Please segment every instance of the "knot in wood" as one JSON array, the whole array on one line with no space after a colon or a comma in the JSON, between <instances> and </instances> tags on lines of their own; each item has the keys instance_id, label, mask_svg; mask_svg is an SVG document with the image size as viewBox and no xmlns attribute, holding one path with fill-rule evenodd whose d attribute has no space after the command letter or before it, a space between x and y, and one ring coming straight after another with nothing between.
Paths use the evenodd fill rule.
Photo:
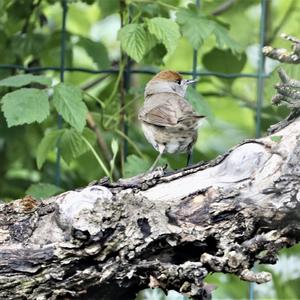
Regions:
<instances>
[{"instance_id":1,"label":"knot in wood","mask_svg":"<svg viewBox=\"0 0 300 300\"><path fill-rule=\"evenodd\" d=\"M14 210L19 213L26 213L24 214L30 213L36 210L39 205L38 201L31 196L29 195L21 199L13 202Z\"/></svg>"}]
</instances>

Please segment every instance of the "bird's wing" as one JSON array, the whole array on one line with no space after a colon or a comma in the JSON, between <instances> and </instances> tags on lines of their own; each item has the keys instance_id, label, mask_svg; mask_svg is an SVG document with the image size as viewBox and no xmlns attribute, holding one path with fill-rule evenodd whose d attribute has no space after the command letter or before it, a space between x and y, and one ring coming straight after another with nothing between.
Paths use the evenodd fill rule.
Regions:
<instances>
[{"instance_id":1,"label":"bird's wing","mask_svg":"<svg viewBox=\"0 0 300 300\"><path fill-rule=\"evenodd\" d=\"M139 117L142 121L155 125L159 126L163 126L172 127L177 125L178 123L191 118L201 118L202 116L197 115L193 110L192 105L182 97L178 95L170 93L163 93L159 94L156 94L146 101L144 107L140 110Z\"/></svg>"},{"instance_id":2,"label":"bird's wing","mask_svg":"<svg viewBox=\"0 0 300 300\"><path fill-rule=\"evenodd\" d=\"M170 109L170 107L165 103L166 104L161 104L149 109L149 110L142 108L140 112L139 117L142 121L147 122L147 123L159 126L174 126L178 123L178 119L174 110Z\"/></svg>"}]
</instances>

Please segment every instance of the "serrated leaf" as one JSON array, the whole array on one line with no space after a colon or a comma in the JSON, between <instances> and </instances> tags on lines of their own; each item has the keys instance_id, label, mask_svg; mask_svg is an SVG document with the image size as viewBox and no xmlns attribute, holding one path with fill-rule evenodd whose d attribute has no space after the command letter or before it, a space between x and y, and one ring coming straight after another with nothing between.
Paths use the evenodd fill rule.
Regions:
<instances>
[{"instance_id":1,"label":"serrated leaf","mask_svg":"<svg viewBox=\"0 0 300 300\"><path fill-rule=\"evenodd\" d=\"M150 52L149 51L155 47L159 42L156 37L152 34L146 29L146 44L145 42L146 50L146 54Z\"/></svg>"},{"instance_id":2,"label":"serrated leaf","mask_svg":"<svg viewBox=\"0 0 300 300\"><path fill-rule=\"evenodd\" d=\"M217 46L222 49L229 48L233 53L237 53L241 51L240 45L230 37L228 29L223 24L216 20L203 14L203 12L193 4L190 4L188 8L179 8L176 17L177 22L180 24L183 35L189 40L194 49L198 49L209 36L215 35Z\"/></svg>"},{"instance_id":3,"label":"serrated leaf","mask_svg":"<svg viewBox=\"0 0 300 300\"><path fill-rule=\"evenodd\" d=\"M46 119L49 114L49 105L48 96L46 91L32 88L23 88L7 94L2 98L1 102L3 103L2 110L7 121L8 127L25 124L26 123L41 122Z\"/></svg>"},{"instance_id":4,"label":"serrated leaf","mask_svg":"<svg viewBox=\"0 0 300 300\"><path fill-rule=\"evenodd\" d=\"M278 136L274 135L270 137L271 140L277 143L279 143L281 141L282 137L283 136Z\"/></svg>"},{"instance_id":5,"label":"serrated leaf","mask_svg":"<svg viewBox=\"0 0 300 300\"><path fill-rule=\"evenodd\" d=\"M2 80L0 80L0 86L13 87L21 87L27 85L31 83L38 83L43 85L50 86L52 82L53 81L49 78L41 75L23 74L21 75L17 75L6 78Z\"/></svg>"},{"instance_id":6,"label":"serrated leaf","mask_svg":"<svg viewBox=\"0 0 300 300\"><path fill-rule=\"evenodd\" d=\"M119 41L120 39L122 49L132 58L137 62L141 61L141 60L145 54L147 49L147 35L143 25L139 24L129 24L120 29L120 30L118 34Z\"/></svg>"},{"instance_id":7,"label":"serrated leaf","mask_svg":"<svg viewBox=\"0 0 300 300\"><path fill-rule=\"evenodd\" d=\"M55 185L47 183L36 183L38 184L33 184L25 191L26 195L30 195L36 199L44 199L55 195L59 193L63 192L63 189Z\"/></svg>"},{"instance_id":8,"label":"serrated leaf","mask_svg":"<svg viewBox=\"0 0 300 300\"><path fill-rule=\"evenodd\" d=\"M86 117L88 110L83 100L81 89L77 87L69 84L61 83L54 87L53 102L56 109L62 116L65 121L80 132L82 132L84 127L86 123Z\"/></svg>"},{"instance_id":9,"label":"serrated leaf","mask_svg":"<svg viewBox=\"0 0 300 300\"><path fill-rule=\"evenodd\" d=\"M49 132L45 135L38 146L37 151L37 158L36 156L37 166L39 170L43 165L46 159L49 152L55 149L56 145L57 147L58 140L62 134L63 132L63 130L57 130Z\"/></svg>"},{"instance_id":10,"label":"serrated leaf","mask_svg":"<svg viewBox=\"0 0 300 300\"><path fill-rule=\"evenodd\" d=\"M198 8L191 6L188 8L179 8L176 15L176 21L180 24L183 35L189 40L194 49L198 49L203 43L212 33L214 29L214 22L205 17L205 16Z\"/></svg>"},{"instance_id":11,"label":"serrated leaf","mask_svg":"<svg viewBox=\"0 0 300 300\"><path fill-rule=\"evenodd\" d=\"M96 138L94 132L87 128L84 129L82 133L80 133L76 130L72 128L70 129L64 129L64 131L61 137L60 142L61 153L62 157L67 164L68 164L75 158L76 158L81 155L90 150L86 143L83 141L82 136L83 136L93 145L95 142Z\"/></svg>"},{"instance_id":12,"label":"serrated leaf","mask_svg":"<svg viewBox=\"0 0 300 300\"><path fill-rule=\"evenodd\" d=\"M228 29L216 23L215 22L214 34L216 38L217 46L222 49L227 48L229 48L233 53L237 54L242 51L242 49L240 45L234 40L230 37Z\"/></svg>"},{"instance_id":13,"label":"serrated leaf","mask_svg":"<svg viewBox=\"0 0 300 300\"><path fill-rule=\"evenodd\" d=\"M168 56L169 55L174 52L177 46L178 41L180 37L179 25L170 19L160 17L156 17L156 18L149 19L147 22L148 29L150 33L154 35L166 48L168 52Z\"/></svg>"},{"instance_id":14,"label":"serrated leaf","mask_svg":"<svg viewBox=\"0 0 300 300\"><path fill-rule=\"evenodd\" d=\"M201 95L201 94L197 92L194 88L190 87L187 90L185 97L192 105L195 110L201 115L202 115L206 116L209 122L212 122L214 118L211 110L209 106L205 101Z\"/></svg>"},{"instance_id":15,"label":"serrated leaf","mask_svg":"<svg viewBox=\"0 0 300 300\"><path fill-rule=\"evenodd\" d=\"M81 37L77 45L85 49L85 50L88 55L97 65L100 69L104 69L108 67L110 63L106 47L100 42L95 42L89 39Z\"/></svg>"}]
</instances>

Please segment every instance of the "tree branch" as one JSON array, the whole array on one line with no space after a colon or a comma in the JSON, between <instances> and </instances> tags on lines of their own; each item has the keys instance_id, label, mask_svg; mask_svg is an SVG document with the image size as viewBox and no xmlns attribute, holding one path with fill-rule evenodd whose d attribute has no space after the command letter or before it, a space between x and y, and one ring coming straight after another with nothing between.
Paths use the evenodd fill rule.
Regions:
<instances>
[{"instance_id":1,"label":"tree branch","mask_svg":"<svg viewBox=\"0 0 300 300\"><path fill-rule=\"evenodd\" d=\"M225 1L216 8L212 13L213 16L217 16L220 15L230 9L236 2L236 0L227 0Z\"/></svg>"},{"instance_id":2,"label":"tree branch","mask_svg":"<svg viewBox=\"0 0 300 300\"><path fill-rule=\"evenodd\" d=\"M283 69L279 67L278 72L281 82L275 85L275 89L277 90L277 94L272 97L272 103L275 105L280 105L285 104L292 109L291 114L285 119L277 124L273 125L269 130L269 134L277 131L291 123L296 118L300 115L300 81L295 79L291 79L288 75ZM300 63L300 40L290 35L282 34L281 37L293 43L291 54L285 49L272 48L271 46L264 47L263 52L266 56L282 62L297 64Z\"/></svg>"},{"instance_id":3,"label":"tree branch","mask_svg":"<svg viewBox=\"0 0 300 300\"><path fill-rule=\"evenodd\" d=\"M274 48L270 46L266 46L263 48L263 52L266 56L284 63L299 64L300 62L300 40L292 36L285 34L281 34L281 37L293 43L292 48L292 52L290 52L286 49L282 48Z\"/></svg>"},{"instance_id":4,"label":"tree branch","mask_svg":"<svg viewBox=\"0 0 300 300\"><path fill-rule=\"evenodd\" d=\"M1 205L0 214L0 299L55 299L62 297L89 297L95 292L99 299L115 299L116 295L123 299L132 299L136 292L148 286L159 286L164 289L174 289L185 293L195 299L202 299L212 289L202 282L209 272L223 272L235 274L244 280L262 283L272 279L268 273L254 273L250 270L254 263L276 263L278 249L293 245L300 240L300 191L300 118L276 133L276 141L270 136L256 140L248 140L208 164L200 164L170 174L161 169L145 175L110 183L104 180L82 189L68 192L41 202L29 197Z\"/></svg>"},{"instance_id":5,"label":"tree branch","mask_svg":"<svg viewBox=\"0 0 300 300\"><path fill-rule=\"evenodd\" d=\"M269 281L272 277L268 272L256 273L250 270L255 262L266 264L275 264L279 249L289 247L300 241L300 119L298 106L294 105L292 114L272 130L272 134L263 138L245 141L223 155L208 163L199 164L171 173L159 168L153 172L111 183L105 178L82 189L67 192L43 201L38 201L29 196L0 206L0 299L59 299L63 298L100 299L132 299L137 292L146 287L160 287L165 290L174 289L196 299L208 299L213 288L203 282L209 272L232 273L244 280L262 283ZM278 97L299 100L294 89L298 87L299 82L291 79L280 69L281 84L277 85Z\"/></svg>"}]
</instances>

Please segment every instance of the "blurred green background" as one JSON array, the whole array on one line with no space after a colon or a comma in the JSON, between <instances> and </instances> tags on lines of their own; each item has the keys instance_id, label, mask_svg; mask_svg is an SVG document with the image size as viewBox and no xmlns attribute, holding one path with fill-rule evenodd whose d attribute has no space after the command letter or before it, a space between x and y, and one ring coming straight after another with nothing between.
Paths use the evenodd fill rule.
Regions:
<instances>
[{"instance_id":1,"label":"blurred green background","mask_svg":"<svg viewBox=\"0 0 300 300\"><path fill-rule=\"evenodd\" d=\"M122 73L117 71L118 66L125 68L129 63L131 69L142 69L156 72L162 69L170 69L180 71L191 71L193 66L193 52L197 49L197 70L226 73L247 73L256 74L259 54L259 30L261 7L259 0L201 0L201 8L197 9L191 0L162 0L158 1L138 0L121 1L116 0L67 1L68 6L65 60L66 67L100 70L114 68L116 72L112 74L93 74L81 72L65 71L65 82L84 89L83 100L95 125L87 124L85 134L94 152L80 139L72 137L72 143L62 143L61 186L55 186L56 156L55 143L44 145L44 162L38 169L37 162L45 136L57 129L57 114L51 100L53 90L48 87L47 92L50 98L50 115L43 121L8 128L4 106L0 115L0 201L9 201L30 194L37 198L43 198L61 191L83 186L106 175L97 158L105 164L114 179L132 176L144 171L151 165L157 154L144 138L137 120L137 112L143 103L143 92L146 82L151 78L152 74L131 74L128 90L123 87ZM190 89L187 96L197 110L209 117L201 129L194 153L194 162L213 159L241 141L255 136L255 119L257 95L257 78L243 78L227 79L214 76L201 76L195 90ZM62 9L61 2L56 0L0 0L0 79L25 72L3 66L9 64L21 65L27 67L59 67L61 62ZM284 251L278 264L274 268L266 267L274 274L272 283L255 287L255 299L300 299L299 280L300 274L299 249L295 247ZM264 44L280 47L289 47L288 43L278 37L283 32L299 37L300 5L299 0L266 0L266 27ZM268 127L285 117L288 112L285 108L272 106L270 100L274 92L273 85L278 81L276 70L279 64L266 58L265 70L268 75L264 83L264 97L261 119L261 135L265 134ZM248 285L233 276L214 274L207 280L219 285L214 294L215 299L247 299ZM166 162L171 170L185 166L186 157L181 155L164 155L161 164ZM34 71L35 75L46 75L53 79L53 86L61 81L59 71ZM285 65L285 69L290 76L300 80L300 67ZM138 299L164 299L160 291L148 291ZM0 98L16 89L0 85ZM232 4L216 17L214 13L225 1ZM181 299L179 295L171 294L168 299ZM63 128L70 129L70 124L64 123ZM125 122L128 126L128 133L123 129ZM125 140L129 147L124 149ZM134 29L131 24L139 24Z\"/></svg>"}]
</instances>

